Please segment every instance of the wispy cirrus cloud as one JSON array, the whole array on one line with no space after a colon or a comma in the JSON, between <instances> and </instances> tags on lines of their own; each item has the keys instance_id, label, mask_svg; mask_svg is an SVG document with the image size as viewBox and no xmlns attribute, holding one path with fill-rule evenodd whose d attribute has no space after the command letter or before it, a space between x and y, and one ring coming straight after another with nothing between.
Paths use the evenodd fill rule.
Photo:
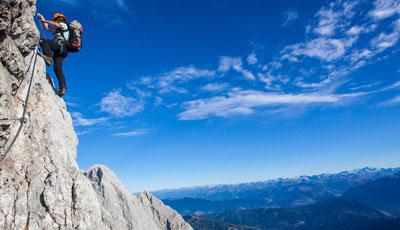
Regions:
<instances>
[{"instance_id":1,"label":"wispy cirrus cloud","mask_svg":"<svg viewBox=\"0 0 400 230\"><path fill-rule=\"evenodd\" d=\"M67 99L65 102L68 107L76 108L79 107L79 104L75 102L71 101L67 101Z\"/></svg>"},{"instance_id":2,"label":"wispy cirrus cloud","mask_svg":"<svg viewBox=\"0 0 400 230\"><path fill-rule=\"evenodd\" d=\"M371 16L376 20L381 20L392 16L396 14L400 14L400 2L396 0L376 0L374 3L374 8L370 13Z\"/></svg>"},{"instance_id":3,"label":"wispy cirrus cloud","mask_svg":"<svg viewBox=\"0 0 400 230\"><path fill-rule=\"evenodd\" d=\"M82 113L78 112L71 112L71 115L73 119L74 125L76 125L78 127L85 127L92 126L104 123L110 120L106 117L94 118L85 118Z\"/></svg>"},{"instance_id":4,"label":"wispy cirrus cloud","mask_svg":"<svg viewBox=\"0 0 400 230\"><path fill-rule=\"evenodd\" d=\"M312 94L269 94L261 91L247 90L230 92L227 96L221 96L205 99L190 101L183 104L184 111L177 116L182 120L200 120L215 116L220 117L228 117L238 115L246 115L253 114L258 107L276 106L295 105L309 105L342 103L346 100L357 98L363 94L324 95Z\"/></svg>"},{"instance_id":5,"label":"wispy cirrus cloud","mask_svg":"<svg viewBox=\"0 0 400 230\"><path fill-rule=\"evenodd\" d=\"M193 65L180 66L158 74L145 75L128 84L128 89L136 93L137 97L122 96L120 92L113 92L105 97L106 107L102 107L102 111L107 112L114 116L132 116L143 110L146 100L152 101L145 104L170 109L182 108L177 117L181 120L199 120L214 117L228 117L236 115L247 115L272 108L276 111L286 111L299 106L306 108L317 106L342 105L367 95L367 93L356 93L360 90L368 90L375 93L383 92L385 84L365 83L358 85L345 85L352 82L351 74L363 67L377 62L390 53L398 43L400 35L400 19L398 18L397 3L390 0L384 1L376 0L372 5L366 1L353 0L347 1L339 0L330 2L315 12L314 16L307 21L303 39L287 44L281 44L270 57L260 56L258 49L247 55L237 55L216 57L216 63L206 68ZM298 17L297 13L287 12L284 25ZM129 104L134 106L120 106ZM268 63L262 62L269 59Z\"/></svg>"},{"instance_id":6,"label":"wispy cirrus cloud","mask_svg":"<svg viewBox=\"0 0 400 230\"><path fill-rule=\"evenodd\" d=\"M395 82L395 83L385 87L382 89L384 91L396 89L400 89L400 81L399 81Z\"/></svg>"},{"instance_id":7,"label":"wispy cirrus cloud","mask_svg":"<svg viewBox=\"0 0 400 230\"><path fill-rule=\"evenodd\" d=\"M398 41L400 37L400 19L399 19L393 22L393 29L391 32L387 33L383 32L378 35L371 40L371 44L372 48L376 50L376 52L381 52L388 48L392 47L397 44Z\"/></svg>"},{"instance_id":8,"label":"wispy cirrus cloud","mask_svg":"<svg viewBox=\"0 0 400 230\"><path fill-rule=\"evenodd\" d=\"M206 85L201 88L205 91L212 92L219 92L224 90L228 88L231 85L228 83L210 83Z\"/></svg>"},{"instance_id":9,"label":"wispy cirrus cloud","mask_svg":"<svg viewBox=\"0 0 400 230\"><path fill-rule=\"evenodd\" d=\"M122 132L114 133L113 136L118 137L123 137L127 138L132 137L137 137L142 136L148 134L148 131L147 130L137 129L139 130L135 130L124 132Z\"/></svg>"},{"instance_id":10,"label":"wispy cirrus cloud","mask_svg":"<svg viewBox=\"0 0 400 230\"><path fill-rule=\"evenodd\" d=\"M353 44L352 38L360 33L362 29L357 27L347 28L355 15L355 6L359 3L356 1L350 1L346 2L342 1L337 1L331 3L327 6L320 9L315 15L313 20L310 25L307 26L307 32L310 38L305 41L295 44L286 46L281 52L281 59L285 59L294 62L298 62L301 56L308 57L330 62L343 58L347 51Z\"/></svg>"},{"instance_id":11,"label":"wispy cirrus cloud","mask_svg":"<svg viewBox=\"0 0 400 230\"><path fill-rule=\"evenodd\" d=\"M360 90L369 90L369 89L377 87L381 85L381 82L370 82L372 83L358 84L355 86L351 86L350 89L351 90L355 91Z\"/></svg>"},{"instance_id":12,"label":"wispy cirrus cloud","mask_svg":"<svg viewBox=\"0 0 400 230\"><path fill-rule=\"evenodd\" d=\"M293 10L290 10L286 11L283 18L283 22L282 25L285 26L289 25L290 23L294 21L298 18L298 14L297 10L291 9Z\"/></svg>"},{"instance_id":13,"label":"wispy cirrus cloud","mask_svg":"<svg viewBox=\"0 0 400 230\"><path fill-rule=\"evenodd\" d=\"M177 84L187 82L196 79L205 77L207 78L215 76L215 71L206 69L199 69L192 66L186 67L180 67L173 70L169 72L165 73L158 77L157 83L161 93L165 93L174 92L183 93L188 92L184 88L180 88Z\"/></svg>"},{"instance_id":14,"label":"wispy cirrus cloud","mask_svg":"<svg viewBox=\"0 0 400 230\"><path fill-rule=\"evenodd\" d=\"M382 107L389 107L400 106L400 95L399 95L395 97L385 101L382 102L377 106Z\"/></svg>"},{"instance_id":15,"label":"wispy cirrus cloud","mask_svg":"<svg viewBox=\"0 0 400 230\"><path fill-rule=\"evenodd\" d=\"M219 68L217 69L221 72L227 72L231 70L233 70L237 72L242 74L247 80L252 80L252 81L256 80L255 76L253 74L250 70L244 68L242 58L240 57L236 57L222 56L220 59Z\"/></svg>"},{"instance_id":16,"label":"wispy cirrus cloud","mask_svg":"<svg viewBox=\"0 0 400 230\"><path fill-rule=\"evenodd\" d=\"M276 59L285 65L312 66L305 72L299 66L297 73L297 78L292 80L297 87L307 89L324 90L329 88L333 91L348 81L345 77L366 65L374 63L379 60L379 55L390 48L394 47L398 43L400 34L400 23L398 17L392 17L392 26L388 29L376 22L378 19L389 18L397 14L397 4L390 0L385 3L379 0L375 1L370 9L370 5L362 1L355 0L351 1L336 1L329 3L329 5L321 8L315 15L307 27L305 40L294 44L285 46L280 53L280 57ZM273 70L270 70L269 75L276 75ZM297 71L292 68L291 74ZM389 10L389 4L393 9Z\"/></svg>"},{"instance_id":17,"label":"wispy cirrus cloud","mask_svg":"<svg viewBox=\"0 0 400 230\"><path fill-rule=\"evenodd\" d=\"M108 113L111 115L118 117L123 117L132 116L140 112L144 109L144 102L135 98L126 96L123 96L119 90L113 90L104 97L102 98L100 103L101 111Z\"/></svg>"},{"instance_id":18,"label":"wispy cirrus cloud","mask_svg":"<svg viewBox=\"0 0 400 230\"><path fill-rule=\"evenodd\" d=\"M346 52L346 48L345 44L342 40L338 39L322 38L318 38L311 40L304 43L300 43L288 46L284 49L282 59L288 59L286 60L297 62L300 56L304 56L312 58L317 58L324 61L331 61L336 60L343 57Z\"/></svg>"},{"instance_id":19,"label":"wispy cirrus cloud","mask_svg":"<svg viewBox=\"0 0 400 230\"><path fill-rule=\"evenodd\" d=\"M316 17L315 25L313 27L312 31L318 35L323 36L330 36L334 35L339 31L346 27L347 22L352 19L355 15L354 7L360 2L356 1L336 1L331 3L327 6L322 8L317 12Z\"/></svg>"},{"instance_id":20,"label":"wispy cirrus cloud","mask_svg":"<svg viewBox=\"0 0 400 230\"><path fill-rule=\"evenodd\" d=\"M247 57L247 61L249 65L252 65L257 64L258 60L257 56L254 52L252 53Z\"/></svg>"}]
</instances>

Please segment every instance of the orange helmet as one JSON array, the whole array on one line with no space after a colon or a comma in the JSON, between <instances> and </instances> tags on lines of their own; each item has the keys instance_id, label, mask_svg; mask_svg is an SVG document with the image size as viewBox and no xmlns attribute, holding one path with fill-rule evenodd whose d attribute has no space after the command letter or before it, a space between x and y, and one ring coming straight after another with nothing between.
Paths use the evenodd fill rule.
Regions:
<instances>
[{"instance_id":1,"label":"orange helmet","mask_svg":"<svg viewBox=\"0 0 400 230\"><path fill-rule=\"evenodd\" d=\"M53 20L54 20L60 17L64 19L65 21L66 19L66 18L64 14L60 13L55 13L53 16Z\"/></svg>"}]
</instances>

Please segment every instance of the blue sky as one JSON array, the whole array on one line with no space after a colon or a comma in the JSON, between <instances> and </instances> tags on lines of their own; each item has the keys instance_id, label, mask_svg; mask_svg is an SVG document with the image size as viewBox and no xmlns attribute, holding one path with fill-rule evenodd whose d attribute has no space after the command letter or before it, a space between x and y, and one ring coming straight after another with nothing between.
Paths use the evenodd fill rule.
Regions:
<instances>
[{"instance_id":1,"label":"blue sky","mask_svg":"<svg viewBox=\"0 0 400 230\"><path fill-rule=\"evenodd\" d=\"M38 10L48 17L58 10L64 13L71 19L79 19L84 26L84 46L80 54L70 54L65 66L68 89L66 100L80 140L78 156L79 166L86 168L98 163L111 167L132 192L136 191L220 183L233 183L352 169L366 166L383 167L400 166L400 50L398 45L400 36L400 4L397 0L353 1L269 1L209 0L205 1L115 0L38 1Z\"/></svg>"}]
</instances>

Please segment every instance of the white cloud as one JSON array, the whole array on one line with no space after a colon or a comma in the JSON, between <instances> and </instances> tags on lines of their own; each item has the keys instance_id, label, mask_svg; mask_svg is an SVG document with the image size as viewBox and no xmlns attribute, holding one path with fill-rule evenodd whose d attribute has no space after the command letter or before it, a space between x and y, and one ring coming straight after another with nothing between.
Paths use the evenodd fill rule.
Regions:
<instances>
[{"instance_id":1,"label":"white cloud","mask_svg":"<svg viewBox=\"0 0 400 230\"><path fill-rule=\"evenodd\" d=\"M198 69L193 66L188 66L190 67L179 67L172 71L167 73L161 77L161 81L170 83L176 81L183 82L201 77L211 77L215 75L215 72L210 70L204 69Z\"/></svg>"},{"instance_id":2,"label":"white cloud","mask_svg":"<svg viewBox=\"0 0 400 230\"><path fill-rule=\"evenodd\" d=\"M154 104L156 107L162 105L164 100L162 97L158 96L156 96L154 102Z\"/></svg>"},{"instance_id":3,"label":"white cloud","mask_svg":"<svg viewBox=\"0 0 400 230\"><path fill-rule=\"evenodd\" d=\"M382 83L380 82L373 82L369 83L363 84L352 86L350 89L354 91L359 90L370 89L380 85Z\"/></svg>"},{"instance_id":4,"label":"white cloud","mask_svg":"<svg viewBox=\"0 0 400 230\"><path fill-rule=\"evenodd\" d=\"M373 47L381 51L385 50L386 49L395 45L399 39L400 35L400 31L394 31L394 32L389 34L383 33L379 34L379 36L375 37L371 42L372 47Z\"/></svg>"},{"instance_id":5,"label":"white cloud","mask_svg":"<svg viewBox=\"0 0 400 230\"><path fill-rule=\"evenodd\" d=\"M327 85L327 84L331 83L331 79L330 78L326 78L325 80L319 82L315 82L309 83L304 82L304 79L297 79L296 82L296 86L301 87L299 88L311 89L320 88Z\"/></svg>"},{"instance_id":6,"label":"white cloud","mask_svg":"<svg viewBox=\"0 0 400 230\"><path fill-rule=\"evenodd\" d=\"M220 59L219 68L217 69L221 72L226 72L232 69L242 74L246 79L254 81L256 79L253 73L250 71L244 68L243 65L242 59L240 57L236 57L222 56Z\"/></svg>"},{"instance_id":7,"label":"white cloud","mask_svg":"<svg viewBox=\"0 0 400 230\"><path fill-rule=\"evenodd\" d=\"M334 1L329 4L329 6L321 8L316 14L317 24L313 30L317 34L321 36L331 36L335 35L337 31L344 28L348 20L352 18L355 14L353 10L358 3L357 1L344 1L346 2L338 1Z\"/></svg>"},{"instance_id":8,"label":"white cloud","mask_svg":"<svg viewBox=\"0 0 400 230\"><path fill-rule=\"evenodd\" d=\"M329 36L334 34L336 29L336 24L337 24L339 20L341 15L337 12L336 12L332 10L334 9L331 8L327 9L322 9L316 14L318 15L320 19L318 25L314 30L317 33L321 35Z\"/></svg>"},{"instance_id":9,"label":"white cloud","mask_svg":"<svg viewBox=\"0 0 400 230\"><path fill-rule=\"evenodd\" d=\"M89 128L88 129L82 130L76 130L76 134L79 136L84 136L92 133L96 131L94 130L93 130Z\"/></svg>"},{"instance_id":10,"label":"white cloud","mask_svg":"<svg viewBox=\"0 0 400 230\"><path fill-rule=\"evenodd\" d=\"M271 61L273 62L269 63L269 66L274 69L278 69L282 67L283 66L281 62L275 61Z\"/></svg>"},{"instance_id":11,"label":"white cloud","mask_svg":"<svg viewBox=\"0 0 400 230\"><path fill-rule=\"evenodd\" d=\"M118 133L114 133L113 136L120 137L136 137L146 135L148 132L145 130L132 130L134 131L122 132Z\"/></svg>"},{"instance_id":12,"label":"white cloud","mask_svg":"<svg viewBox=\"0 0 400 230\"><path fill-rule=\"evenodd\" d=\"M278 90L280 91L282 90L282 86L279 84L278 84L279 82L285 84L286 84L290 81L289 77L288 77L284 75L279 75L281 74L274 76L276 75L271 74L271 71L267 72L269 73L259 73L258 75L258 79L265 84L265 89L270 90L274 90L274 91Z\"/></svg>"},{"instance_id":13,"label":"white cloud","mask_svg":"<svg viewBox=\"0 0 400 230\"><path fill-rule=\"evenodd\" d=\"M394 90L395 89L400 89L400 81L398 81L393 84L383 88L382 91Z\"/></svg>"},{"instance_id":14,"label":"white cloud","mask_svg":"<svg viewBox=\"0 0 400 230\"><path fill-rule=\"evenodd\" d=\"M400 106L400 95L397 96L393 98L383 102L378 105L381 107L387 107Z\"/></svg>"},{"instance_id":15,"label":"white cloud","mask_svg":"<svg viewBox=\"0 0 400 230\"><path fill-rule=\"evenodd\" d=\"M295 10L290 10L286 12L284 16L283 24L281 25L286 26L290 23L298 18L298 12Z\"/></svg>"},{"instance_id":16,"label":"white cloud","mask_svg":"<svg viewBox=\"0 0 400 230\"><path fill-rule=\"evenodd\" d=\"M337 39L323 38L319 38L312 40L305 43L301 43L285 47L284 51L284 55L281 57L284 59L296 58L300 56L305 56L313 58L317 58L326 61L332 61L343 57L346 52L345 45L342 40Z\"/></svg>"},{"instance_id":17,"label":"white cloud","mask_svg":"<svg viewBox=\"0 0 400 230\"><path fill-rule=\"evenodd\" d=\"M150 97L152 95L150 91L143 90L141 87L138 87L131 83L128 83L127 86L127 88L134 92L136 93L134 94L136 94L138 98L142 99L148 97Z\"/></svg>"},{"instance_id":18,"label":"white cloud","mask_svg":"<svg viewBox=\"0 0 400 230\"><path fill-rule=\"evenodd\" d=\"M361 50L355 50L351 53L350 58L351 58L351 62L354 63L362 59L367 59L373 56L374 55L372 51L369 49L363 49Z\"/></svg>"},{"instance_id":19,"label":"white cloud","mask_svg":"<svg viewBox=\"0 0 400 230\"><path fill-rule=\"evenodd\" d=\"M185 89L177 87L173 84L186 82L195 79L205 77L211 77L215 76L215 71L204 69L200 69L194 67L194 66L191 66L187 67L180 67L173 70L164 74L160 77L159 78L158 86L160 87L162 93L175 92L181 93L185 93L186 91Z\"/></svg>"},{"instance_id":20,"label":"white cloud","mask_svg":"<svg viewBox=\"0 0 400 230\"><path fill-rule=\"evenodd\" d=\"M354 25L352 21L356 14L355 11L356 6L361 3L358 1L333 1L327 6L320 9L315 15L312 21L307 27L307 39L303 42L286 46L281 53L281 60L287 60L291 62L295 62L306 61L301 57L313 58L328 62L335 63L346 58L346 54L354 44L358 41L359 37L362 33L368 33L376 29L376 25L372 23L366 23L358 25Z\"/></svg>"},{"instance_id":21,"label":"white cloud","mask_svg":"<svg viewBox=\"0 0 400 230\"><path fill-rule=\"evenodd\" d=\"M206 85L201 88L205 91L212 92L217 92L222 91L229 87L230 85L227 83L210 83Z\"/></svg>"},{"instance_id":22,"label":"white cloud","mask_svg":"<svg viewBox=\"0 0 400 230\"><path fill-rule=\"evenodd\" d=\"M101 103L100 101L101 110L115 116L119 117L132 116L140 112L144 109L144 103L134 98L121 95L120 91L118 90L114 90L101 99Z\"/></svg>"},{"instance_id":23,"label":"white cloud","mask_svg":"<svg viewBox=\"0 0 400 230\"><path fill-rule=\"evenodd\" d=\"M216 67L209 69L202 69L191 65L177 68L157 75L143 77L133 82L128 88L134 90L139 98L135 101L140 104L142 100L148 100L156 106L162 105L168 108L175 108L181 104L183 100L193 100L182 104L184 111L179 115L179 119L201 119L213 116L228 116L236 114L247 114L255 112L256 108L268 106L268 113L272 106L278 107L279 111L310 104L330 104L342 102L349 98L353 98L357 95L339 95L335 94L341 85L351 82L351 73L364 66L381 60L380 53L392 47L396 47L400 36L400 20L394 17L389 19L394 13L390 10L379 0L375 3L373 11L369 11L371 5L369 1L349 0L328 1L328 5L320 9L309 21L304 39L286 46L278 52L276 56L272 56L270 64L261 63L256 54L252 53L246 57L221 56ZM199 99L199 89L221 96L207 99ZM373 84L343 88L350 91L373 88ZM297 13L286 12L284 25L298 17ZM250 84L241 85L231 75L250 80ZM274 95L261 92L240 89L239 86L257 90L263 87ZM118 106L113 113L126 113L119 111L123 109ZM285 92L292 92L296 90L297 94L277 94ZM225 95L229 87L231 93ZM393 27L389 29L390 23L392 20ZM376 20L386 18L385 22ZM176 93L186 94L177 96Z\"/></svg>"},{"instance_id":24,"label":"white cloud","mask_svg":"<svg viewBox=\"0 0 400 230\"><path fill-rule=\"evenodd\" d=\"M259 80L264 83L265 83L267 87L270 87L272 84L276 79L276 77L275 77L268 73L269 74L265 74L259 73L258 76Z\"/></svg>"},{"instance_id":25,"label":"white cloud","mask_svg":"<svg viewBox=\"0 0 400 230\"><path fill-rule=\"evenodd\" d=\"M75 108L79 107L79 104L75 102L69 101L65 101L66 105L69 107Z\"/></svg>"},{"instance_id":26,"label":"white cloud","mask_svg":"<svg viewBox=\"0 0 400 230\"><path fill-rule=\"evenodd\" d=\"M400 12L400 2L397 0L376 0L374 3L374 8L370 13L370 14L375 20L379 20L387 18L392 16L395 14L399 14Z\"/></svg>"},{"instance_id":27,"label":"white cloud","mask_svg":"<svg viewBox=\"0 0 400 230\"><path fill-rule=\"evenodd\" d=\"M253 65L257 63L258 61L256 54L254 52L250 54L247 58L247 62L251 65Z\"/></svg>"},{"instance_id":28,"label":"white cloud","mask_svg":"<svg viewBox=\"0 0 400 230\"><path fill-rule=\"evenodd\" d=\"M254 75L251 71L245 69L244 68L241 72L246 79L254 81L255 80L256 80L255 76Z\"/></svg>"},{"instance_id":29,"label":"white cloud","mask_svg":"<svg viewBox=\"0 0 400 230\"><path fill-rule=\"evenodd\" d=\"M371 23L373 24L369 24L355 25L348 29L345 33L346 35L350 37L357 38L358 40L358 36L364 33L368 33L372 32L378 28L377 24Z\"/></svg>"},{"instance_id":30,"label":"white cloud","mask_svg":"<svg viewBox=\"0 0 400 230\"><path fill-rule=\"evenodd\" d=\"M110 119L108 118L103 117L101 118L94 118L92 119L84 118L82 114L78 112L72 112L71 115L73 119L74 124L77 126L82 126L84 127L91 126L107 122Z\"/></svg>"},{"instance_id":31,"label":"white cloud","mask_svg":"<svg viewBox=\"0 0 400 230\"><path fill-rule=\"evenodd\" d=\"M393 89L400 89L400 81L397 81L397 82L393 84L390 88Z\"/></svg>"},{"instance_id":32,"label":"white cloud","mask_svg":"<svg viewBox=\"0 0 400 230\"><path fill-rule=\"evenodd\" d=\"M150 87L153 83L153 79L149 76L144 76L140 78L138 83L142 85L144 85Z\"/></svg>"},{"instance_id":33,"label":"white cloud","mask_svg":"<svg viewBox=\"0 0 400 230\"><path fill-rule=\"evenodd\" d=\"M361 26L356 25L356 26L351 27L346 33L349 35L359 35L362 31L363 30Z\"/></svg>"},{"instance_id":34,"label":"white cloud","mask_svg":"<svg viewBox=\"0 0 400 230\"><path fill-rule=\"evenodd\" d=\"M373 58L387 49L395 46L399 40L400 36L400 20L393 21L393 29L390 33L382 32L371 39L369 43L369 47L361 49L355 49L351 52L350 59L350 64L354 65L361 64L361 66L365 65L366 61L373 60ZM373 27L372 30L376 30ZM371 31L366 31L369 32Z\"/></svg>"},{"instance_id":35,"label":"white cloud","mask_svg":"<svg viewBox=\"0 0 400 230\"><path fill-rule=\"evenodd\" d=\"M240 57L236 57L222 56L220 60L219 67L219 71L224 72L226 72L230 70L231 69L233 69L237 71L241 71L243 67L242 59Z\"/></svg>"},{"instance_id":36,"label":"white cloud","mask_svg":"<svg viewBox=\"0 0 400 230\"><path fill-rule=\"evenodd\" d=\"M179 114L179 119L184 120L200 120L215 116L218 117L227 117L237 115L247 115L255 113L254 109L258 107L273 106L296 105L327 104L331 104L343 102L347 99L351 99L361 95L359 94L331 95L305 94L269 94L259 91L246 90L244 91L232 92L225 96L218 96L213 98L190 101L183 104L184 110L183 112Z\"/></svg>"}]
</instances>

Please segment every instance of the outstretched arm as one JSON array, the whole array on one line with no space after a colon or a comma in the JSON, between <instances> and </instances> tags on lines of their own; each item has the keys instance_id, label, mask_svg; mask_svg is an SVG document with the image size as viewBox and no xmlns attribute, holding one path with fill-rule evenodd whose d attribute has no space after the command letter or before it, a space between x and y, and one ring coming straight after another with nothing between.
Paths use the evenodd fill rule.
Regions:
<instances>
[{"instance_id":1,"label":"outstretched arm","mask_svg":"<svg viewBox=\"0 0 400 230\"><path fill-rule=\"evenodd\" d=\"M54 28L49 27L49 25L45 19L44 21L42 21L45 27L49 32L54 33L55 33L56 30L52 29Z\"/></svg>"},{"instance_id":2,"label":"outstretched arm","mask_svg":"<svg viewBox=\"0 0 400 230\"><path fill-rule=\"evenodd\" d=\"M61 29L62 28L62 24L57 22L46 20L42 21L47 24L49 24Z\"/></svg>"},{"instance_id":3,"label":"outstretched arm","mask_svg":"<svg viewBox=\"0 0 400 230\"><path fill-rule=\"evenodd\" d=\"M49 24L58 28L62 28L62 24L57 22L46 20L42 15L38 14L40 20L44 25L47 30L53 33L56 31L56 30L50 27L49 28Z\"/></svg>"}]
</instances>

